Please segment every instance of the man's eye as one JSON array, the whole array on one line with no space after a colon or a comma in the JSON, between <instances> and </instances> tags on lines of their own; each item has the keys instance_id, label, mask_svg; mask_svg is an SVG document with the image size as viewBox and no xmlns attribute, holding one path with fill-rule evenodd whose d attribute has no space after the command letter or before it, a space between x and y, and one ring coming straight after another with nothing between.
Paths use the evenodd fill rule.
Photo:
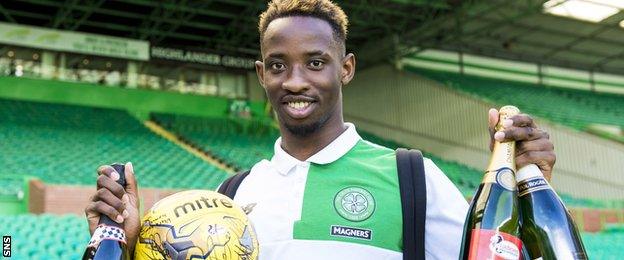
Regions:
<instances>
[{"instance_id":1,"label":"man's eye","mask_svg":"<svg viewBox=\"0 0 624 260\"><path fill-rule=\"evenodd\" d=\"M284 69L285 65L284 67L284 64L280 63L274 63L270 65L271 69L276 70L280 70Z\"/></svg>"},{"instance_id":2,"label":"man's eye","mask_svg":"<svg viewBox=\"0 0 624 260\"><path fill-rule=\"evenodd\" d=\"M319 60L314 60L309 63L309 65L313 68L317 68L317 69L322 67L324 64L324 62Z\"/></svg>"}]
</instances>

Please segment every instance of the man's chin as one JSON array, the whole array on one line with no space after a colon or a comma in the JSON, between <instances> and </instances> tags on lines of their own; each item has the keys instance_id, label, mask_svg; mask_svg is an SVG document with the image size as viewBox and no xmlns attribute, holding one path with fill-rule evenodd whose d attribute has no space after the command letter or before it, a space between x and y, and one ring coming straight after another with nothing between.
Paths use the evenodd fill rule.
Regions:
<instances>
[{"instance_id":1,"label":"man's chin","mask_svg":"<svg viewBox=\"0 0 624 260\"><path fill-rule=\"evenodd\" d=\"M317 131L322 125L321 121L315 121L317 122L309 123L295 124L285 123L284 125L287 130L292 134L296 136L305 137L303 136L308 136Z\"/></svg>"}]
</instances>

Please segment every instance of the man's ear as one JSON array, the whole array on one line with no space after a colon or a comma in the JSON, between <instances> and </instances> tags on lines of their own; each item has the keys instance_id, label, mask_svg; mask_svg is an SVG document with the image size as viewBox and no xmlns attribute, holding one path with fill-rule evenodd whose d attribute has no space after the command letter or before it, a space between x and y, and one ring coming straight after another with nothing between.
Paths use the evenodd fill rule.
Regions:
<instances>
[{"instance_id":1,"label":"man's ear","mask_svg":"<svg viewBox=\"0 0 624 260\"><path fill-rule=\"evenodd\" d=\"M354 75L356 63L355 56L353 53L348 53L342 60L341 82L343 86L348 84L352 79Z\"/></svg>"},{"instance_id":2,"label":"man's ear","mask_svg":"<svg viewBox=\"0 0 624 260\"><path fill-rule=\"evenodd\" d=\"M264 79L264 65L262 61L255 61L255 67L256 71L259 81L263 88L265 88Z\"/></svg>"}]
</instances>

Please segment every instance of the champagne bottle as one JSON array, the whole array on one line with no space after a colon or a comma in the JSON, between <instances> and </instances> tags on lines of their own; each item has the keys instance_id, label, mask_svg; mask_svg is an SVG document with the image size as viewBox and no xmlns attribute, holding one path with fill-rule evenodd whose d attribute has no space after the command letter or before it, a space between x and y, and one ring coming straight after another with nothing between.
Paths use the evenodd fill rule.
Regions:
<instances>
[{"instance_id":1,"label":"champagne bottle","mask_svg":"<svg viewBox=\"0 0 624 260\"><path fill-rule=\"evenodd\" d=\"M522 259L522 242L520 238L519 211L515 173L515 142L497 142L494 145L490 161L481 183L471 203L464 227L464 232L460 259ZM503 121L519 113L518 109L512 106L506 106L499 109L499 122L495 130L501 130Z\"/></svg>"},{"instance_id":2,"label":"champagne bottle","mask_svg":"<svg viewBox=\"0 0 624 260\"><path fill-rule=\"evenodd\" d=\"M587 255L577 228L564 204L548 183L544 178L542 173L536 165L530 164L520 169L516 176L518 185L519 201L522 215L521 224L521 238L531 259L587 259Z\"/></svg>"},{"instance_id":3,"label":"champagne bottle","mask_svg":"<svg viewBox=\"0 0 624 260\"><path fill-rule=\"evenodd\" d=\"M98 225L83 256L83 260L120 260L131 259L127 248L125 237L125 233L122 225L112 220L107 215L101 215ZM123 164L111 164L120 177L117 181L124 188L126 183Z\"/></svg>"}]
</instances>

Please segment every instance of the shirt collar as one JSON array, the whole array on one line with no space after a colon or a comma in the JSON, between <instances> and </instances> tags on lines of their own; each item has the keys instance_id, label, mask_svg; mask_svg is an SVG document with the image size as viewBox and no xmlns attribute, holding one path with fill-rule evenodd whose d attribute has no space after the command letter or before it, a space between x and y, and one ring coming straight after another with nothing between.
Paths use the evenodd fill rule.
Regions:
<instances>
[{"instance_id":1,"label":"shirt collar","mask_svg":"<svg viewBox=\"0 0 624 260\"><path fill-rule=\"evenodd\" d=\"M271 160L271 161L277 169L280 174L285 175L289 173L292 168L299 164L311 163L320 164L328 164L333 162L340 158L353 148L361 138L357 132L354 125L351 123L345 123L347 129L333 141L321 150L304 161L306 162L300 161L289 154L281 148L281 136L276 141L274 147L274 155Z\"/></svg>"}]
</instances>

